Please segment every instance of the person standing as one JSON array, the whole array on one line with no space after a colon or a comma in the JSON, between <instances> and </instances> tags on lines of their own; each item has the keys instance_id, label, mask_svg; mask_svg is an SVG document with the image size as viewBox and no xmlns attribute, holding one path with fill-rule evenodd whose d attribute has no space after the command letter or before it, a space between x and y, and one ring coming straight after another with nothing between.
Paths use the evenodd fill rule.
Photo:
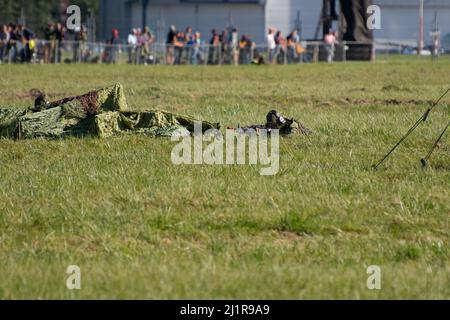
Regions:
<instances>
[{"instance_id":1,"label":"person standing","mask_svg":"<svg viewBox=\"0 0 450 320\"><path fill-rule=\"evenodd\" d=\"M219 37L219 47L220 45L219 52L219 63L222 64L229 64L231 60L230 58L231 56L231 52L230 54L228 42L229 42L228 34L227 30L223 30L223 31Z\"/></svg>"},{"instance_id":2,"label":"person standing","mask_svg":"<svg viewBox=\"0 0 450 320\"><path fill-rule=\"evenodd\" d=\"M201 39L201 34L198 32L196 32L194 36L193 52L191 64L196 65L200 63L203 63L203 59L201 49L202 42Z\"/></svg>"},{"instance_id":3,"label":"person standing","mask_svg":"<svg viewBox=\"0 0 450 320\"><path fill-rule=\"evenodd\" d=\"M10 24L8 30L9 28L9 40L7 46L7 51L8 63L15 63L17 59L18 53L18 44L19 40L18 35L17 26L13 24Z\"/></svg>"},{"instance_id":4,"label":"person standing","mask_svg":"<svg viewBox=\"0 0 450 320\"><path fill-rule=\"evenodd\" d=\"M183 52L185 45L185 36L184 32L180 32L182 31L178 32L175 38L174 48L175 56L175 64L180 65L182 62Z\"/></svg>"},{"instance_id":5,"label":"person standing","mask_svg":"<svg viewBox=\"0 0 450 320\"><path fill-rule=\"evenodd\" d=\"M275 42L277 47L276 54L276 60L278 64L285 64L286 60L286 40L283 35L281 31L278 31L275 36Z\"/></svg>"},{"instance_id":6,"label":"person standing","mask_svg":"<svg viewBox=\"0 0 450 320\"><path fill-rule=\"evenodd\" d=\"M111 38L109 42L110 47L108 61L109 63L116 64L117 62L117 56L118 50L117 46L119 41L119 30L114 28L111 33Z\"/></svg>"},{"instance_id":7,"label":"person standing","mask_svg":"<svg viewBox=\"0 0 450 320\"><path fill-rule=\"evenodd\" d=\"M231 41L230 45L232 49L232 56L234 65L237 66L239 63L239 33L237 28L233 28L231 34Z\"/></svg>"},{"instance_id":8,"label":"person standing","mask_svg":"<svg viewBox=\"0 0 450 320\"><path fill-rule=\"evenodd\" d=\"M65 29L60 22L56 24L55 33L55 40L56 44L55 49L55 63L60 63L62 59L62 42L64 41L65 35Z\"/></svg>"},{"instance_id":9,"label":"person standing","mask_svg":"<svg viewBox=\"0 0 450 320\"><path fill-rule=\"evenodd\" d=\"M334 61L335 53L335 46L337 42L335 34L331 29L325 37L324 41L326 45L327 49L327 61L328 63L332 63Z\"/></svg>"},{"instance_id":10,"label":"person standing","mask_svg":"<svg viewBox=\"0 0 450 320\"><path fill-rule=\"evenodd\" d=\"M166 44L166 63L169 65L173 65L175 61L175 57L174 52L175 48L174 48L176 40L177 35L176 26L172 25L169 31Z\"/></svg>"},{"instance_id":11,"label":"person standing","mask_svg":"<svg viewBox=\"0 0 450 320\"><path fill-rule=\"evenodd\" d=\"M26 41L24 35L24 26L19 24L16 29L17 45L17 53L18 53L15 60L21 62L25 62L25 51Z\"/></svg>"},{"instance_id":12,"label":"person standing","mask_svg":"<svg viewBox=\"0 0 450 320\"><path fill-rule=\"evenodd\" d=\"M88 42L89 38L88 36L88 32L85 26L82 25L81 27L81 31L79 35L80 47L80 52L82 61L85 62L89 59L89 47Z\"/></svg>"},{"instance_id":13,"label":"person standing","mask_svg":"<svg viewBox=\"0 0 450 320\"><path fill-rule=\"evenodd\" d=\"M45 28L43 30L45 43L44 44L44 63L47 64L55 61L52 58L54 54L56 45L55 42L56 38L55 37L55 26L53 23L49 22Z\"/></svg>"},{"instance_id":14,"label":"person standing","mask_svg":"<svg viewBox=\"0 0 450 320\"><path fill-rule=\"evenodd\" d=\"M29 62L31 62L33 58L36 45L35 40L35 35L33 31L29 28L25 26L23 26L22 33L23 53L23 62L31 63Z\"/></svg>"},{"instance_id":15,"label":"person standing","mask_svg":"<svg viewBox=\"0 0 450 320\"><path fill-rule=\"evenodd\" d=\"M8 44L10 35L9 34L9 28L7 25L3 25L1 30L0 31L0 64L3 63L7 55L8 50L7 49Z\"/></svg>"},{"instance_id":16,"label":"person standing","mask_svg":"<svg viewBox=\"0 0 450 320\"><path fill-rule=\"evenodd\" d=\"M138 42L137 33L137 29L132 29L131 33L128 36L127 45L128 43L128 63L130 64L134 64L137 62L136 53Z\"/></svg>"},{"instance_id":17,"label":"person standing","mask_svg":"<svg viewBox=\"0 0 450 320\"><path fill-rule=\"evenodd\" d=\"M269 28L267 36L267 43L269 59L269 63L272 64L274 63L274 59L276 54L276 50L277 46L275 40L275 31L273 28Z\"/></svg>"},{"instance_id":18,"label":"person standing","mask_svg":"<svg viewBox=\"0 0 450 320\"><path fill-rule=\"evenodd\" d=\"M250 64L252 60L252 57L253 43L249 35L242 35L239 45L240 49L240 63L246 65L246 64Z\"/></svg>"},{"instance_id":19,"label":"person standing","mask_svg":"<svg viewBox=\"0 0 450 320\"><path fill-rule=\"evenodd\" d=\"M298 30L294 29L289 35L287 38L287 56L288 64L292 64L293 62L297 61L298 58L296 49L299 42Z\"/></svg>"},{"instance_id":20,"label":"person standing","mask_svg":"<svg viewBox=\"0 0 450 320\"><path fill-rule=\"evenodd\" d=\"M75 36L74 55L73 62L75 63L80 62L84 62L86 54L87 48L87 44L88 38L86 30L84 26L80 26L82 27L76 32Z\"/></svg>"},{"instance_id":21,"label":"person standing","mask_svg":"<svg viewBox=\"0 0 450 320\"><path fill-rule=\"evenodd\" d=\"M193 64L192 62L194 59L193 54L194 56L195 46L195 33L194 35L193 30L191 27L187 27L186 30L185 35L185 39L184 41L186 45L185 50L188 63Z\"/></svg>"},{"instance_id":22,"label":"person standing","mask_svg":"<svg viewBox=\"0 0 450 320\"><path fill-rule=\"evenodd\" d=\"M144 31L140 37L139 38L138 42L140 49L139 56L140 54L140 63L142 63L146 65L150 54L150 49L151 45L154 41L154 38L152 33L149 27L144 27Z\"/></svg>"},{"instance_id":23,"label":"person standing","mask_svg":"<svg viewBox=\"0 0 450 320\"><path fill-rule=\"evenodd\" d=\"M216 30L217 29L212 29L211 34L212 32L211 41L210 39L209 55L208 64L215 65L219 63L219 56L218 58L219 53L220 41L220 37Z\"/></svg>"}]
</instances>

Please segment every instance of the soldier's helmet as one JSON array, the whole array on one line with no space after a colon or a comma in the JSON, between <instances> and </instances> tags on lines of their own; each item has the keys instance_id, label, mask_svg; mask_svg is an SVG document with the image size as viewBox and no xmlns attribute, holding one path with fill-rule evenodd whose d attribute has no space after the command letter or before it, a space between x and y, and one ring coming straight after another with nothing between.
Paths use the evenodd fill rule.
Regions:
<instances>
[{"instance_id":1,"label":"soldier's helmet","mask_svg":"<svg viewBox=\"0 0 450 320\"><path fill-rule=\"evenodd\" d=\"M266 127L270 129L280 129L285 126L288 122L288 120L281 114L275 110L273 110L269 112L266 119L267 120Z\"/></svg>"}]
</instances>

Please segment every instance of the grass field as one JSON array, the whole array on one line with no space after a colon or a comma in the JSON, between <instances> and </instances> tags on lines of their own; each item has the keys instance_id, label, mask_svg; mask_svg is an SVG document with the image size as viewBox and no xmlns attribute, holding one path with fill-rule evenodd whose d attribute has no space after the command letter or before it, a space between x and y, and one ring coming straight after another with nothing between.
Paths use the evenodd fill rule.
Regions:
<instances>
[{"instance_id":1,"label":"grass field","mask_svg":"<svg viewBox=\"0 0 450 320\"><path fill-rule=\"evenodd\" d=\"M380 171L373 171L371 167L422 114L428 105L450 86L450 61L391 60L382 62L321 65L242 67L198 67L66 66L0 66L0 105L30 105L32 101L28 94L31 88L41 88L53 99L120 82L124 85L129 104L136 109L159 108L222 123L223 127L265 122L266 112L275 109L299 119L316 132L309 140L303 137L284 138L281 142L280 172L274 177L262 177L257 166L174 166L169 157L174 144L169 140L133 136L103 140L91 138L56 141L20 141L0 140L0 299L101 299L105 298L144 299L261 299L359 299L450 298L450 225L450 135L446 136L427 169L422 169L419 162L447 123L450 115L450 95ZM66 287L66 268L70 265L79 265L82 273L82 290L69 292ZM366 288L366 267L377 264L382 269L382 290L371 291Z\"/></svg>"}]
</instances>

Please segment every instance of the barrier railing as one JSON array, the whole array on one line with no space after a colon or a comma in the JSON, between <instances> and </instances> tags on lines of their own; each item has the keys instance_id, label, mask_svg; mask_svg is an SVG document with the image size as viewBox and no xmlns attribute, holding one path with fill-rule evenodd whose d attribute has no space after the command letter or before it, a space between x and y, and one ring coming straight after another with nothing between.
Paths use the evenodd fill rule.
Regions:
<instances>
[{"instance_id":1,"label":"barrier railing","mask_svg":"<svg viewBox=\"0 0 450 320\"><path fill-rule=\"evenodd\" d=\"M414 53L414 48L401 43L383 42L343 42L332 45L319 41L304 41L299 43L269 48L265 45L247 44L237 46L227 45L169 45L157 43L138 46L119 44L96 43L69 41L51 41L37 40L30 43L17 43L12 45L0 44L0 62L5 63L94 63L117 64L143 64L194 65L236 65L259 64L290 64L343 61L352 60L371 60L377 55L387 56Z\"/></svg>"}]
</instances>

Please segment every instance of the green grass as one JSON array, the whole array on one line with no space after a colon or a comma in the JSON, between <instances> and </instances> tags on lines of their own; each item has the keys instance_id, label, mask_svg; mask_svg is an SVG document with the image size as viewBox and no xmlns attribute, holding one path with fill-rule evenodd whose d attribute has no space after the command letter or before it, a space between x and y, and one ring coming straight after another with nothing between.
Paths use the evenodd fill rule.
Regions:
<instances>
[{"instance_id":1,"label":"green grass","mask_svg":"<svg viewBox=\"0 0 450 320\"><path fill-rule=\"evenodd\" d=\"M379 172L370 168L420 116L429 104L450 86L450 61L397 60L327 65L232 67L34 66L0 66L0 105L30 105L29 88L41 88L54 99L119 82L123 82L130 105L136 109L159 108L220 122L224 127L264 122L266 111L277 109L302 121L316 132L311 138L293 137L281 140L280 172L274 177L260 177L258 166L173 166L170 159L173 143L165 139L130 137L101 140L91 138L56 141L20 141L0 140L0 299L81 299L114 298L165 299L169 298L220 299L297 299L338 298L361 299L450 298L449 229L450 209L450 135L446 136L427 169L422 169L419 162L449 120L450 95ZM371 291L366 288L366 267L377 264L382 270L382 291ZM66 290L66 268L73 264L81 266L82 291Z\"/></svg>"}]
</instances>

